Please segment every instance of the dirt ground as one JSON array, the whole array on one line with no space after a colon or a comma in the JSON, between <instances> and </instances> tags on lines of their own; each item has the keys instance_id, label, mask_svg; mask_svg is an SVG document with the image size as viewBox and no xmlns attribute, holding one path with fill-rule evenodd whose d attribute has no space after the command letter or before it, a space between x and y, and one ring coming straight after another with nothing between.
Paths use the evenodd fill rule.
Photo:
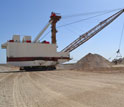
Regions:
<instances>
[{"instance_id":1,"label":"dirt ground","mask_svg":"<svg viewBox=\"0 0 124 107\"><path fill-rule=\"evenodd\" d=\"M43 72L45 71L37 72L25 72L5 73L0 73L0 107L124 107L124 74L123 72L119 73L116 72L112 73L101 73L87 72L71 71L67 70L63 71L61 70L57 70L59 71L49 71Z\"/></svg>"}]
</instances>

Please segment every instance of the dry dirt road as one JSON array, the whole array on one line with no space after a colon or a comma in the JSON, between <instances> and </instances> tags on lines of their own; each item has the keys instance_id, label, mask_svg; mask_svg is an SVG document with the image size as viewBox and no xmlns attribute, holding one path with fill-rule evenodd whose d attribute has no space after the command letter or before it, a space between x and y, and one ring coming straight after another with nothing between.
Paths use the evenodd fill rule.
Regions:
<instances>
[{"instance_id":1,"label":"dry dirt road","mask_svg":"<svg viewBox=\"0 0 124 107\"><path fill-rule=\"evenodd\" d=\"M0 107L124 107L124 73L96 73L86 72L66 71L48 71L44 72L27 72L7 73L0 73Z\"/></svg>"}]
</instances>

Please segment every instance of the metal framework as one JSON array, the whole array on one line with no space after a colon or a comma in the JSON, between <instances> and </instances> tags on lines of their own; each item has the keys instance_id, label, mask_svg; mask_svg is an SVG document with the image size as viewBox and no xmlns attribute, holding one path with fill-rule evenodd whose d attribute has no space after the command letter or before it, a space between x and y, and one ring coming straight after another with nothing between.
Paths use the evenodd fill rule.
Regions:
<instances>
[{"instance_id":1,"label":"metal framework","mask_svg":"<svg viewBox=\"0 0 124 107\"><path fill-rule=\"evenodd\" d=\"M48 23L41 31L34 40L33 42L35 43L38 42L39 39L43 34L50 25L52 22L52 21L51 19Z\"/></svg>"},{"instance_id":2,"label":"metal framework","mask_svg":"<svg viewBox=\"0 0 124 107\"><path fill-rule=\"evenodd\" d=\"M52 12L50 17L50 21L48 23L40 32L36 37L33 42L35 43L38 42L39 39L50 25L51 25L52 31L51 29L52 35L51 37L52 39L51 43L54 44L56 44L56 32L57 32L56 28L56 24L61 18L62 17L55 14L57 13Z\"/></svg>"},{"instance_id":3,"label":"metal framework","mask_svg":"<svg viewBox=\"0 0 124 107\"><path fill-rule=\"evenodd\" d=\"M54 13L52 13L51 18L52 21L51 26L51 34L52 32L51 39L52 41L51 42L52 44L56 44L56 35L57 31L56 28L56 24L61 18L61 16L58 16Z\"/></svg>"},{"instance_id":4,"label":"metal framework","mask_svg":"<svg viewBox=\"0 0 124 107\"><path fill-rule=\"evenodd\" d=\"M121 10L108 18L103 21L102 21L97 25L90 30L79 37L75 40L62 50L62 52L71 52L72 51L87 41L94 36L104 28L111 23L124 12L124 9Z\"/></svg>"}]
</instances>

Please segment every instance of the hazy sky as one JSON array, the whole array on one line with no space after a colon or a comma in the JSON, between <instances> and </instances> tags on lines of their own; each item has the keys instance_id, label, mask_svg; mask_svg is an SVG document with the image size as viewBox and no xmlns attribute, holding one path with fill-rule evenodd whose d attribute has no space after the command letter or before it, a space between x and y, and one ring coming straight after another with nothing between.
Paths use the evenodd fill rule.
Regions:
<instances>
[{"instance_id":1,"label":"hazy sky","mask_svg":"<svg viewBox=\"0 0 124 107\"><path fill-rule=\"evenodd\" d=\"M100 11L111 10L119 8L124 8L124 0L0 0L0 44L1 44L11 39L13 34L18 34L22 37L25 35L31 35L33 40L40 31L46 25L49 20L49 17L52 11L61 14L63 18L60 21L57 25L58 26L75 21L88 17L91 15L76 17L69 18L64 20L64 16L66 16L81 13L93 12ZM71 57L74 57L73 61L75 61L79 59L85 55L90 52L92 53L96 53L100 54L108 59L108 58L112 57L112 58L116 55L115 52L117 51L120 39L123 23L124 25L124 14L123 14L111 24L91 39L87 42L71 53ZM58 51L59 51L65 47L74 40L84 33L97 24L98 24L98 22L103 20L116 12L115 10L115 12L99 17L72 25L63 27L62 28L58 28L57 39ZM0 63L5 63L6 61L6 50L2 49L0 49ZM124 57L124 35L123 38L121 48L121 53ZM44 39L51 41L50 40L50 32ZM50 31L50 27L45 33L45 34Z\"/></svg>"}]
</instances>

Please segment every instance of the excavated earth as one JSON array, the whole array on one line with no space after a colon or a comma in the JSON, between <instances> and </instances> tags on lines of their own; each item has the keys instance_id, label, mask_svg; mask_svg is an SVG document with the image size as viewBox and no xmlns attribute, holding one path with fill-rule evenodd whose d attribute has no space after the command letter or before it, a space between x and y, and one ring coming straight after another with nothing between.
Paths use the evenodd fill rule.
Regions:
<instances>
[{"instance_id":1,"label":"excavated earth","mask_svg":"<svg viewBox=\"0 0 124 107\"><path fill-rule=\"evenodd\" d=\"M90 53L88 54L82 58L75 64L75 68L79 70L86 69L92 69L107 68L111 68L112 66L112 65L108 60L101 56L97 54L92 54Z\"/></svg>"},{"instance_id":2,"label":"excavated earth","mask_svg":"<svg viewBox=\"0 0 124 107\"><path fill-rule=\"evenodd\" d=\"M119 72L108 72L110 71L100 73L92 72L81 72L74 70L61 70L51 71L29 72L19 72L15 70L13 73L12 71L4 73L2 71L0 74L0 107L124 107L124 69ZM7 67L6 70L7 70L11 69ZM0 65L1 72L3 68L2 69ZM4 68L5 70L5 65Z\"/></svg>"}]
</instances>

